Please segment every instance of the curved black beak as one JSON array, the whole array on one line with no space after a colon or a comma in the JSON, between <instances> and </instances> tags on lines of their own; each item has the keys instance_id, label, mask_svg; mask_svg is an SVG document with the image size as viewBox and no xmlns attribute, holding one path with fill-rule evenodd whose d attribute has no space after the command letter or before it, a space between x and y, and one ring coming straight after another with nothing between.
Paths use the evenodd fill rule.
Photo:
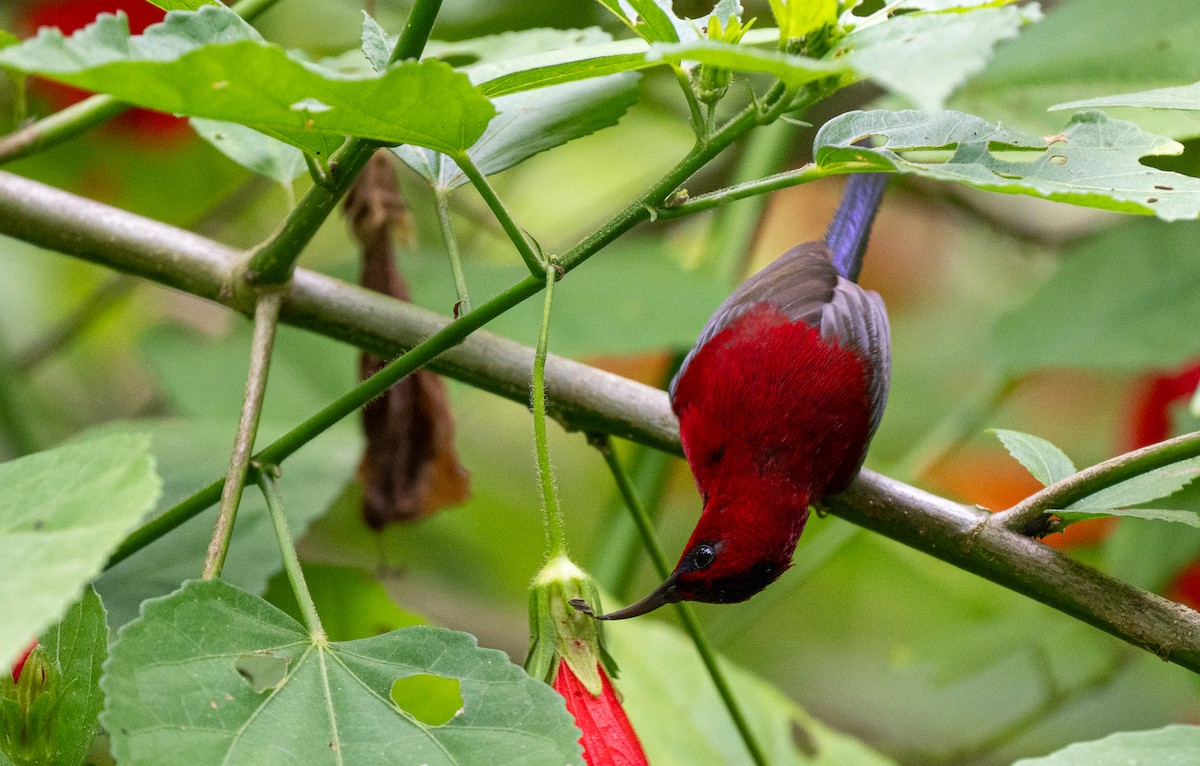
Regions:
<instances>
[{"instance_id":1,"label":"curved black beak","mask_svg":"<svg viewBox=\"0 0 1200 766\"><path fill-rule=\"evenodd\" d=\"M619 620L638 616L649 613L666 604L679 602L682 598L676 591L676 576L673 574L661 585L647 596L639 601L623 609L601 615L595 615L596 619L607 620Z\"/></svg>"}]
</instances>

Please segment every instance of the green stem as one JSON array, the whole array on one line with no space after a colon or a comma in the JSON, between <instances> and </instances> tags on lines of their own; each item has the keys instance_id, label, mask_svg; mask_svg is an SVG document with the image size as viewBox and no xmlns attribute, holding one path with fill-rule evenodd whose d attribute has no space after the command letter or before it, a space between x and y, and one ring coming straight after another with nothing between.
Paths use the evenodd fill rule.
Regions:
<instances>
[{"instance_id":1,"label":"green stem","mask_svg":"<svg viewBox=\"0 0 1200 766\"><path fill-rule=\"evenodd\" d=\"M258 471L257 482L264 496L277 538L283 562L283 566L299 605L305 623L316 642L326 642L327 636L322 625L314 602L306 583L295 545L288 526L276 480L279 470L277 465L261 465Z\"/></svg>"},{"instance_id":2,"label":"green stem","mask_svg":"<svg viewBox=\"0 0 1200 766\"><path fill-rule=\"evenodd\" d=\"M561 507L558 501L549 458L546 421L545 373L554 285L559 277L557 270L552 266L545 271L545 295L540 333L535 353L531 389L531 401L538 472L542 491L547 537L547 559L566 555L566 541Z\"/></svg>"},{"instance_id":3,"label":"green stem","mask_svg":"<svg viewBox=\"0 0 1200 766\"><path fill-rule=\"evenodd\" d=\"M741 280L748 251L752 248L755 233L767 201L763 195L755 195L745 204L726 207L714 217L709 227L704 263L724 284L733 285ZM732 176L732 186L750 183L777 170L794 138L797 129L787 123L779 122L755 132L748 140Z\"/></svg>"},{"instance_id":4,"label":"green stem","mask_svg":"<svg viewBox=\"0 0 1200 766\"><path fill-rule=\"evenodd\" d=\"M718 207L733 201L774 191L853 171L845 165L841 165L834 169L821 168L811 162L801 167L755 180L737 184L723 189L693 197L674 205L662 207L656 211L660 220L672 220Z\"/></svg>"},{"instance_id":5,"label":"green stem","mask_svg":"<svg viewBox=\"0 0 1200 766\"><path fill-rule=\"evenodd\" d=\"M717 661L716 655L706 639L690 606L683 602L676 602L674 606L713 682L754 763L760 766L769 766L769 762L759 744ZM670 573L668 562L657 540L652 524L644 509L628 476L616 455L609 435L591 435L589 440L603 456L634 520L661 578L665 579Z\"/></svg>"},{"instance_id":6,"label":"green stem","mask_svg":"<svg viewBox=\"0 0 1200 766\"><path fill-rule=\"evenodd\" d=\"M27 373L69 345L89 328L111 308L133 290L140 283L129 275L117 274L112 276L98 287L61 321L15 356L13 366L21 372Z\"/></svg>"},{"instance_id":7,"label":"green stem","mask_svg":"<svg viewBox=\"0 0 1200 766\"><path fill-rule=\"evenodd\" d=\"M435 202L438 219L453 277L458 302L453 312L456 317L471 311L471 304L468 290L462 266L458 243L453 229L449 211L448 198L448 192L439 189L435 191Z\"/></svg>"},{"instance_id":8,"label":"green stem","mask_svg":"<svg viewBox=\"0 0 1200 766\"><path fill-rule=\"evenodd\" d=\"M684 94L688 106L693 129L698 141L702 143L712 134L712 127L710 121L706 120L698 100L691 86L690 80L686 72L678 66L673 66L676 78ZM715 116L715 108L710 108L710 118Z\"/></svg>"},{"instance_id":9,"label":"green stem","mask_svg":"<svg viewBox=\"0 0 1200 766\"><path fill-rule=\"evenodd\" d=\"M1087 468L1063 480L1050 485L1004 512L995 514L985 520L988 525L999 526L1016 531L1024 531L1029 525L1051 511L1065 509L1071 504L1102 490L1150 471L1187 459L1200 456L1200 430L1129 452Z\"/></svg>"},{"instance_id":10,"label":"green stem","mask_svg":"<svg viewBox=\"0 0 1200 766\"><path fill-rule=\"evenodd\" d=\"M98 94L72 105L0 139L0 165L38 152L62 143L95 127L128 110L131 106L108 95ZM280 0L242 0L231 7L233 11L249 22Z\"/></svg>"},{"instance_id":11,"label":"green stem","mask_svg":"<svg viewBox=\"0 0 1200 766\"><path fill-rule=\"evenodd\" d=\"M250 365L241 415L236 434L227 475L221 494L219 512L209 547L203 572L204 579L212 579L220 576L232 536L238 508L243 491L262 408L283 292L270 290L259 295L255 310Z\"/></svg>"},{"instance_id":12,"label":"green stem","mask_svg":"<svg viewBox=\"0 0 1200 766\"><path fill-rule=\"evenodd\" d=\"M255 248L247 263L244 278L250 285L263 286L281 285L289 281L296 262L317 231L332 212L379 145L371 140L356 138L350 140L330 158L331 178L327 184L315 183L289 214L278 231L268 240ZM443 0L415 0L407 22L392 54L391 61L420 58Z\"/></svg>"},{"instance_id":13,"label":"green stem","mask_svg":"<svg viewBox=\"0 0 1200 766\"><path fill-rule=\"evenodd\" d=\"M547 267L542 259L534 250L525 234L515 221L486 178L465 151L451 158L469 179L480 195L491 210L521 256L532 275L541 276Z\"/></svg>"},{"instance_id":14,"label":"green stem","mask_svg":"<svg viewBox=\"0 0 1200 766\"><path fill-rule=\"evenodd\" d=\"M261 464L279 464L309 441L385 391L398 380L423 366L443 352L459 344L475 330L537 293L545 286L542 278L531 276L450 323L278 439L255 456L254 460ZM564 272L569 271L633 227L651 217L651 213L682 183L741 135L758 124L761 114L751 105L730 121L707 143L695 146L671 171L597 230L573 247L559 259L558 264ZM135 530L109 561L110 566L171 531L207 508L220 492L221 482L217 481Z\"/></svg>"}]
</instances>

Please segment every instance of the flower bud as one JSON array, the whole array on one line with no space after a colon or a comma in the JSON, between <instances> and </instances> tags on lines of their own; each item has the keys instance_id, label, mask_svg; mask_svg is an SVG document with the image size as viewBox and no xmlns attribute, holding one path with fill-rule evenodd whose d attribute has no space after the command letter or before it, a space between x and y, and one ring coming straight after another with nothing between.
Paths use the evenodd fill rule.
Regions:
<instances>
[{"instance_id":1,"label":"flower bud","mask_svg":"<svg viewBox=\"0 0 1200 766\"><path fill-rule=\"evenodd\" d=\"M16 766L53 763L55 751L51 736L55 712L58 704L57 675L52 662L44 650L35 643L25 655L13 665L11 679L0 676L0 748Z\"/></svg>"},{"instance_id":2,"label":"flower bud","mask_svg":"<svg viewBox=\"0 0 1200 766\"><path fill-rule=\"evenodd\" d=\"M724 67L702 63L694 77L693 84L693 92L701 102L712 105L720 101L724 96L731 81L731 71ZM739 17L730 15L723 22L720 16L714 14L709 18L705 30L708 40L738 45L744 35L754 25L754 19L743 25Z\"/></svg>"}]
</instances>

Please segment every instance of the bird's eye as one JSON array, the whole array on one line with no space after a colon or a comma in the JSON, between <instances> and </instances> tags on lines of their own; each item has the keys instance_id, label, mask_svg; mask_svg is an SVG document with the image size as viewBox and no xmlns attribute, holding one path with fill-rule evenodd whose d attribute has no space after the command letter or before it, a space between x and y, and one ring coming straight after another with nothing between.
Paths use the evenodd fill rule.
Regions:
<instances>
[{"instance_id":1,"label":"bird's eye","mask_svg":"<svg viewBox=\"0 0 1200 766\"><path fill-rule=\"evenodd\" d=\"M702 543L694 548L692 554L692 563L696 570L700 570L704 569L713 563L717 554L716 548L712 544Z\"/></svg>"}]
</instances>

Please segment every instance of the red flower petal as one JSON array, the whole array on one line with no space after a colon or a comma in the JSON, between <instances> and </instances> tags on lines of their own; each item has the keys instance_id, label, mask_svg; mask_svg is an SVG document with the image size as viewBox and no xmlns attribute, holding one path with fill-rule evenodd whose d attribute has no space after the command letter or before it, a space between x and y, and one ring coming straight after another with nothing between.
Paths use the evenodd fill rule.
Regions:
<instances>
[{"instance_id":1,"label":"red flower petal","mask_svg":"<svg viewBox=\"0 0 1200 766\"><path fill-rule=\"evenodd\" d=\"M599 696L593 696L582 684L565 661L561 661L553 686L565 699L567 709L574 717L582 733L580 740L588 766L649 766L647 758L606 674L600 669L604 692Z\"/></svg>"},{"instance_id":2,"label":"red flower petal","mask_svg":"<svg viewBox=\"0 0 1200 766\"><path fill-rule=\"evenodd\" d=\"M13 665L11 673L14 684L18 682L25 664L33 650L37 647L38 643L35 639L27 649L17 660Z\"/></svg>"}]
</instances>

